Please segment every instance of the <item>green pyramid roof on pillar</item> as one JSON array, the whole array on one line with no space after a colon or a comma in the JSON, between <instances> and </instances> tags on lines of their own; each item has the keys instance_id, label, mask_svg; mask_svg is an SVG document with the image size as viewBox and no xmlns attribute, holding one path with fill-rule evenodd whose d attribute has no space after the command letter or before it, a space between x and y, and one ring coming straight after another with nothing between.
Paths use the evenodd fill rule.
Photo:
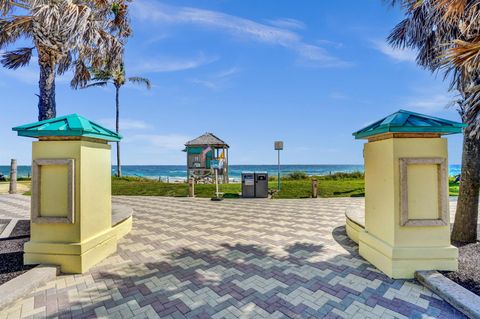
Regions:
<instances>
[{"instance_id":1,"label":"green pyramid roof on pillar","mask_svg":"<svg viewBox=\"0 0 480 319\"><path fill-rule=\"evenodd\" d=\"M442 135L461 133L466 124L412 112L404 110L400 110L352 134L357 139L364 139L373 136L388 133L436 133Z\"/></svg>"},{"instance_id":2,"label":"green pyramid roof on pillar","mask_svg":"<svg viewBox=\"0 0 480 319\"><path fill-rule=\"evenodd\" d=\"M120 141L122 137L118 134L77 114L72 114L63 116L15 127L12 130L17 132L19 136L34 137L34 138L49 137L85 137L99 139L109 141Z\"/></svg>"}]
</instances>

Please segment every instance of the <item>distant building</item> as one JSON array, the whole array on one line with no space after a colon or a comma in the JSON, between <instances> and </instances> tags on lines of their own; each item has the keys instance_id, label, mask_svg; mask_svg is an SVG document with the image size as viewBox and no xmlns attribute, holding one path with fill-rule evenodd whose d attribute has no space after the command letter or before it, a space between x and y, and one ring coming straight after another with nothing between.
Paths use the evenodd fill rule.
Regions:
<instances>
[{"instance_id":1,"label":"distant building","mask_svg":"<svg viewBox=\"0 0 480 319\"><path fill-rule=\"evenodd\" d=\"M218 171L220 183L229 183L228 171L228 153L229 145L212 133L206 133L190 141L186 142L184 152L187 152L187 178L194 178L197 182L206 183L213 183L215 174L211 164L211 160L219 160L221 168Z\"/></svg>"}]
</instances>

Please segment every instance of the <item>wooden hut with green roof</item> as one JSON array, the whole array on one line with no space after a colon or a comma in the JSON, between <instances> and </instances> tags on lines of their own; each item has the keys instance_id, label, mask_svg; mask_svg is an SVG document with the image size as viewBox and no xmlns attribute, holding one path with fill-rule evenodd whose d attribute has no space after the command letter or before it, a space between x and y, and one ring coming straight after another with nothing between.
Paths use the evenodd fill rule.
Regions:
<instances>
[{"instance_id":1,"label":"wooden hut with green roof","mask_svg":"<svg viewBox=\"0 0 480 319\"><path fill-rule=\"evenodd\" d=\"M201 183L213 183L215 174L211 164L214 159L221 163L221 167L218 171L219 175L219 181L225 183L229 183L228 154L229 145L221 139L211 133L208 132L192 140L185 143L185 148L183 151L187 153L187 178L192 178Z\"/></svg>"}]
</instances>

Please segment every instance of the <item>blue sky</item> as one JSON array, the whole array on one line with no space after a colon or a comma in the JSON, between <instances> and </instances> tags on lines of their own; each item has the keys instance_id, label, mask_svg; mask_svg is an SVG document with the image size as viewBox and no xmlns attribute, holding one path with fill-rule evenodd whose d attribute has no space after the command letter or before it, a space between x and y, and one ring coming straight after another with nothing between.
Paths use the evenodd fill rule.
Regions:
<instances>
[{"instance_id":1,"label":"blue sky","mask_svg":"<svg viewBox=\"0 0 480 319\"><path fill-rule=\"evenodd\" d=\"M405 109L459 121L455 108L445 108L454 97L440 75L435 76L419 68L414 61L414 52L393 50L384 42L388 33L402 17L399 10L386 6L383 1L251 0L168 1L134 0L131 13L134 35L126 47L126 69L129 76L147 76L154 83L151 91L130 85L125 86L121 94L121 121L123 140L123 164L184 164L185 157L181 150L185 141L211 131L231 145L230 162L234 164L268 164L276 162L273 140L285 140L284 163L297 164L362 164L362 141L355 141L350 133L399 109ZM37 62L33 60L30 66L14 71L0 68L0 93L2 97L2 111L0 133L0 165L8 164L11 158L17 158L20 164L30 164L31 140L15 136L10 127L35 121L37 116ZM57 80L57 115L77 113L113 129L114 93L113 88L96 88L75 91L70 89L68 74ZM450 164L460 163L462 136L451 136L450 140Z\"/></svg>"}]
</instances>

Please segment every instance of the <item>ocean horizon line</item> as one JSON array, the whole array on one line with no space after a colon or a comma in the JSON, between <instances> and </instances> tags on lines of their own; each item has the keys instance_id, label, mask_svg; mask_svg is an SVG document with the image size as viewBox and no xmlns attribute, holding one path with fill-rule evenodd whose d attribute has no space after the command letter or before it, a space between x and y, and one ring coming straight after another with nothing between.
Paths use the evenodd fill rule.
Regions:
<instances>
[{"instance_id":1,"label":"ocean horizon line","mask_svg":"<svg viewBox=\"0 0 480 319\"><path fill-rule=\"evenodd\" d=\"M148 164L136 165L128 164L122 166L122 176L128 176L139 177L162 180L173 181L183 181L187 179L187 168L185 164L181 165L156 165ZM281 164L280 168L280 172L283 177L293 172L301 171L305 173L309 176L323 176L338 173L364 172L364 164ZM240 180L242 172L250 171L266 172L270 175L277 175L278 171L278 164L231 164L229 167L229 179L235 181ZM17 177L31 177L31 165L18 165ZM461 173L461 164L449 164L449 176L455 176ZM10 165L0 165L0 172L7 177L10 173ZM112 165L112 175L116 174L116 165Z\"/></svg>"}]
</instances>

